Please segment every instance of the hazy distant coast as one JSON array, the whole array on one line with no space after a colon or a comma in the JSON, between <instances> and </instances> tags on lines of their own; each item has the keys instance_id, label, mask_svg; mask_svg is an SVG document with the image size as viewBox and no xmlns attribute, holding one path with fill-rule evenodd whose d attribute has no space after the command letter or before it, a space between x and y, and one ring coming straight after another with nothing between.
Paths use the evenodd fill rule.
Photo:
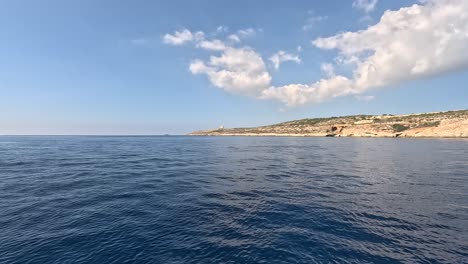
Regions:
<instances>
[{"instance_id":1,"label":"hazy distant coast","mask_svg":"<svg viewBox=\"0 0 468 264\"><path fill-rule=\"evenodd\" d=\"M296 136L335 137L421 137L444 138L468 138L468 110L456 110L458 111L437 112L401 115L393 115L389 114L379 115L359 115L324 118L314 118L297 120L266 126L247 128L222 128L192 132L188 135L201 136Z\"/></svg>"}]
</instances>

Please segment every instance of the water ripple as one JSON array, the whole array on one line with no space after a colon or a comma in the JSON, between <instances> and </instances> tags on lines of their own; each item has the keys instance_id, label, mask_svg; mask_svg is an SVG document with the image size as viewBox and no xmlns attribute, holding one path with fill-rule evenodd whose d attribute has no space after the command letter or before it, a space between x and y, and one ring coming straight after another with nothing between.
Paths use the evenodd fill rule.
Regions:
<instances>
[{"instance_id":1,"label":"water ripple","mask_svg":"<svg viewBox=\"0 0 468 264\"><path fill-rule=\"evenodd\" d=\"M108 137L0 137L0 263L468 263L468 168L467 141L445 140L344 139L311 138Z\"/></svg>"}]
</instances>

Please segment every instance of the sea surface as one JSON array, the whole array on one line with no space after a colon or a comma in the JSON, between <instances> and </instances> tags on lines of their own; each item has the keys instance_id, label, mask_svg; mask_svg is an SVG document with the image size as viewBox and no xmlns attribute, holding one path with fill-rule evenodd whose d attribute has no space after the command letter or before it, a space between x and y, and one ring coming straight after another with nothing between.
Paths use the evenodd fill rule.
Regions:
<instances>
[{"instance_id":1,"label":"sea surface","mask_svg":"<svg viewBox=\"0 0 468 264\"><path fill-rule=\"evenodd\" d=\"M78 137L72 136L22 137L0 136L0 263L468 263L468 140L428 139L320 138L270 137Z\"/></svg>"}]
</instances>

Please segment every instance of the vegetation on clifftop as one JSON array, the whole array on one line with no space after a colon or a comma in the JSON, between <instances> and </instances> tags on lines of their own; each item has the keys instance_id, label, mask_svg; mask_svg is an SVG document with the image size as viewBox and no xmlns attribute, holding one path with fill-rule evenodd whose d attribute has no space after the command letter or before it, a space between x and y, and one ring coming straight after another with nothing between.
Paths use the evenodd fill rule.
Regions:
<instances>
[{"instance_id":1,"label":"vegetation on clifftop","mask_svg":"<svg viewBox=\"0 0 468 264\"><path fill-rule=\"evenodd\" d=\"M440 133L446 133L443 135L451 135L451 133L457 136L461 135L465 135L465 130L468 123L463 121L468 120L468 110L461 110L459 111L437 112L429 113L402 115L393 115L389 114L375 115L361 115L321 118L309 118L284 122L272 125L250 128L227 128L195 132L191 135L293 135L316 136L382 136L386 137L393 136L399 136L416 135L419 133L431 135L436 127ZM462 122L462 127L458 128L461 131L454 131L447 133L443 131L445 128L439 128L443 125L452 124L452 123Z\"/></svg>"}]
</instances>

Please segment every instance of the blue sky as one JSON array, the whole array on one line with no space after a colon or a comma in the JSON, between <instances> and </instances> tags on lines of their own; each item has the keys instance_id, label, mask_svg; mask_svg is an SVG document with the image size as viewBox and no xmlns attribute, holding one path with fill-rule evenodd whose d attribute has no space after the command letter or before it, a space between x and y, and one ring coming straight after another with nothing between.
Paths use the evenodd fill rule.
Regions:
<instances>
[{"instance_id":1,"label":"blue sky","mask_svg":"<svg viewBox=\"0 0 468 264\"><path fill-rule=\"evenodd\" d=\"M0 134L183 134L193 130L211 128L223 124L227 127L255 126L302 118L358 114L405 113L462 109L468 109L467 70L468 61L462 51L468 52L466 19L467 5L461 0L442 0L438 3L413 1L307 1L208 1L116 1L6 0L0 2ZM394 20L407 21L411 27L424 20L424 27L434 27L446 37L429 35L426 29L414 32L404 26L390 33L376 33ZM380 73L365 80L353 76L362 75L361 65L373 64ZM175 43L177 32L203 33L202 37ZM429 16L451 5L463 15L450 13L437 16ZM287 55L277 69L270 59L280 51ZM223 44L219 49L203 48L203 43L213 44L216 39ZM389 52L395 54L381 65L392 68L379 68L379 61ZM387 24L379 21L386 10L394 10L387 17ZM210 61L210 56L226 59L221 65ZM236 74L227 79L221 75L227 70ZM418 3L418 8L402 9ZM355 51L359 46L367 46L365 50ZM232 59L243 61L230 65ZM190 67L198 60L198 68ZM377 25L376 30L368 28Z\"/></svg>"}]
</instances>

